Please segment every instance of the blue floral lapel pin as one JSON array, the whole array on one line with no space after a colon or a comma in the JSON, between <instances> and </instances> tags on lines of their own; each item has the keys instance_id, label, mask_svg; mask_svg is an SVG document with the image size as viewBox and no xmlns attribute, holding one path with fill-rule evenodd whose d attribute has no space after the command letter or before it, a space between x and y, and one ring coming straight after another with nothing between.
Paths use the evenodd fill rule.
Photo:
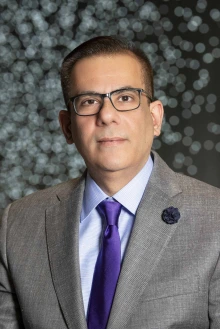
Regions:
<instances>
[{"instance_id":1,"label":"blue floral lapel pin","mask_svg":"<svg viewBox=\"0 0 220 329\"><path fill-rule=\"evenodd\" d=\"M169 207L163 210L162 215L162 217L163 221L167 223L168 224L174 224L178 222L180 218L180 214L178 208L176 208L172 206L170 207Z\"/></svg>"}]
</instances>

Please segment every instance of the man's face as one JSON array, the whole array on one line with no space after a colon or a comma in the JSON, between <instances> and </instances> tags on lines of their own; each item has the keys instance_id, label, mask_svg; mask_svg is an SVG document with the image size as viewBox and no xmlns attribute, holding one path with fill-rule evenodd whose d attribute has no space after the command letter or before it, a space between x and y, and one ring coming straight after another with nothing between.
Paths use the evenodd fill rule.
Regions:
<instances>
[{"instance_id":1,"label":"man's face","mask_svg":"<svg viewBox=\"0 0 220 329\"><path fill-rule=\"evenodd\" d=\"M161 103L157 101L150 104L148 99L145 94L141 94L141 105L135 110L127 112L118 112L112 105L109 99L106 97L102 108L100 112L93 116L78 116L72 108L70 113L66 111L61 111L60 116L60 122L68 143L74 143L82 156L92 177L94 173L101 175L107 172L119 172L130 177L135 176L139 170L143 167L149 156L154 135L159 135L163 113L163 109ZM71 74L71 97L86 92L107 93L119 89L128 87L146 89L143 79L142 67L136 58L128 54L117 54L110 56L96 56L83 59L76 63Z\"/></svg>"}]
</instances>

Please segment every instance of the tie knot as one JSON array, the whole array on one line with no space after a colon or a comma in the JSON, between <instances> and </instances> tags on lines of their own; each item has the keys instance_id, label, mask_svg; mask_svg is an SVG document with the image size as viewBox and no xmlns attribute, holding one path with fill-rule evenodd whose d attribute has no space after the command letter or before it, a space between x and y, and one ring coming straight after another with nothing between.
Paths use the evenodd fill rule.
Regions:
<instances>
[{"instance_id":1,"label":"tie knot","mask_svg":"<svg viewBox=\"0 0 220 329\"><path fill-rule=\"evenodd\" d=\"M107 225L114 225L118 226L118 220L120 213L122 205L119 203L115 201L112 201L104 200L97 206L97 210L102 214L103 214L106 219L107 223Z\"/></svg>"}]
</instances>

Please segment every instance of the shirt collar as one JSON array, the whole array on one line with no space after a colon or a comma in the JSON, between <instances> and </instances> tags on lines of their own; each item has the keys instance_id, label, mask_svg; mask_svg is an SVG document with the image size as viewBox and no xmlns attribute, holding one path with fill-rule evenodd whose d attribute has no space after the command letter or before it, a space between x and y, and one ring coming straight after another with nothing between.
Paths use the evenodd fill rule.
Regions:
<instances>
[{"instance_id":1,"label":"shirt collar","mask_svg":"<svg viewBox=\"0 0 220 329\"><path fill-rule=\"evenodd\" d=\"M147 184L153 168L153 161L150 155L144 167L141 170L131 181L115 194L112 197L120 203L130 212L135 215L137 209ZM100 202L110 197L102 191L102 190L91 177L87 172L85 189L84 193L82 210L81 215L81 222L88 217L92 210L95 209Z\"/></svg>"}]
</instances>

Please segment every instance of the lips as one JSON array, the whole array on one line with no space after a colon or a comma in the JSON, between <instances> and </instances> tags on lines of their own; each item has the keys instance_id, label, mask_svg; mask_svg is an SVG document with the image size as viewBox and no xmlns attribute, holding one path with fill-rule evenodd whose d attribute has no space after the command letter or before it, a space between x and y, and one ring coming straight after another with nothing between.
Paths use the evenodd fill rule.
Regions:
<instances>
[{"instance_id":1,"label":"lips","mask_svg":"<svg viewBox=\"0 0 220 329\"><path fill-rule=\"evenodd\" d=\"M125 141L125 139L120 137L105 137L100 139L97 141L101 143L102 142L110 142L121 141Z\"/></svg>"},{"instance_id":2,"label":"lips","mask_svg":"<svg viewBox=\"0 0 220 329\"><path fill-rule=\"evenodd\" d=\"M118 146L122 144L127 140L121 137L103 137L98 140L98 144L102 146L107 147Z\"/></svg>"}]
</instances>

